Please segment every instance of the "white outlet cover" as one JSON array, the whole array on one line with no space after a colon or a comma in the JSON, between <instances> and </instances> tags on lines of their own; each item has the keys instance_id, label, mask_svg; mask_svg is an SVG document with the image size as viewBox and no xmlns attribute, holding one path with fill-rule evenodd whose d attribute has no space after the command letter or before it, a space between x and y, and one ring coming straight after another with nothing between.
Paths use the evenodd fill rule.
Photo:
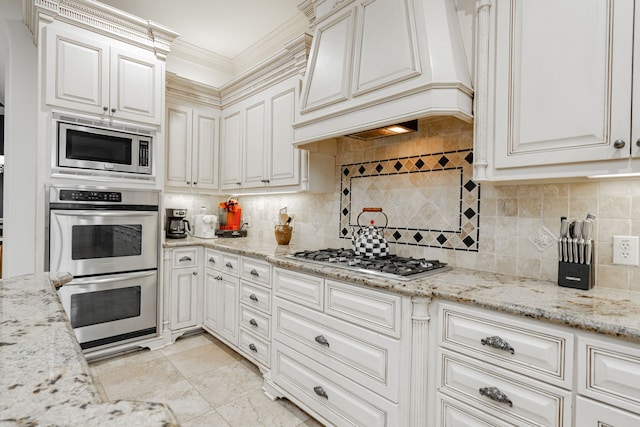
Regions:
<instances>
[{"instance_id":1,"label":"white outlet cover","mask_svg":"<svg viewBox=\"0 0 640 427\"><path fill-rule=\"evenodd\" d=\"M630 265L639 266L639 252L640 238L637 236L613 236L613 264Z\"/></svg>"}]
</instances>

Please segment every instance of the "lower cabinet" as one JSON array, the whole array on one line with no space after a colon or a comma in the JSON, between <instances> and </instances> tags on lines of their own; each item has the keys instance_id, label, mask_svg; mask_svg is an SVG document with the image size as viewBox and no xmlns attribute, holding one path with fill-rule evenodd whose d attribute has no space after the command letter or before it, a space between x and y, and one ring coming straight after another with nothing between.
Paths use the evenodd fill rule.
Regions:
<instances>
[{"instance_id":1,"label":"lower cabinet","mask_svg":"<svg viewBox=\"0 0 640 427\"><path fill-rule=\"evenodd\" d=\"M204 288L205 314L204 327L237 350L239 325L238 320L239 278L236 274L225 272L238 263L238 256L209 249L205 249L205 273ZM226 267L226 271L220 271L227 262L231 267Z\"/></svg>"},{"instance_id":2,"label":"lower cabinet","mask_svg":"<svg viewBox=\"0 0 640 427\"><path fill-rule=\"evenodd\" d=\"M199 255L203 249L197 247L174 248L171 259L171 267L169 290L170 322L169 322L172 338L174 339L191 328L199 327L202 323L202 286L200 286L199 263Z\"/></svg>"},{"instance_id":3,"label":"lower cabinet","mask_svg":"<svg viewBox=\"0 0 640 427\"><path fill-rule=\"evenodd\" d=\"M581 396L576 397L576 420L575 427L635 427L640 426L640 415L631 413Z\"/></svg>"}]
</instances>

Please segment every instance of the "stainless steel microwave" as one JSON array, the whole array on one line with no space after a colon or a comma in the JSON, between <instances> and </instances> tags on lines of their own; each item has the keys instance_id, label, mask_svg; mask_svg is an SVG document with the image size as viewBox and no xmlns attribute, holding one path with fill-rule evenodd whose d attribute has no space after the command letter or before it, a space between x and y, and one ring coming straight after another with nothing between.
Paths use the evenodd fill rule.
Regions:
<instances>
[{"instance_id":1,"label":"stainless steel microwave","mask_svg":"<svg viewBox=\"0 0 640 427\"><path fill-rule=\"evenodd\" d=\"M57 143L58 147L58 167L64 167L151 175L152 171L151 161L152 147L152 136L111 129L102 128L58 121Z\"/></svg>"}]
</instances>

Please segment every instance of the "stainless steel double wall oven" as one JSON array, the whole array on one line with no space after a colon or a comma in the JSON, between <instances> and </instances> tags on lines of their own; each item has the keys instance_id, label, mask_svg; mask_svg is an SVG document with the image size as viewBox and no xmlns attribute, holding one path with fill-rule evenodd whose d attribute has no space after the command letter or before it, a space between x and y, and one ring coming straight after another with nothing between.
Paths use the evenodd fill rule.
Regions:
<instances>
[{"instance_id":1,"label":"stainless steel double wall oven","mask_svg":"<svg viewBox=\"0 0 640 427\"><path fill-rule=\"evenodd\" d=\"M159 208L160 195L159 191L89 187L63 187L53 186L49 188L48 211L48 271L69 271L75 278L59 290L60 298L81 346L84 350L101 348L157 334L157 316Z\"/></svg>"}]
</instances>

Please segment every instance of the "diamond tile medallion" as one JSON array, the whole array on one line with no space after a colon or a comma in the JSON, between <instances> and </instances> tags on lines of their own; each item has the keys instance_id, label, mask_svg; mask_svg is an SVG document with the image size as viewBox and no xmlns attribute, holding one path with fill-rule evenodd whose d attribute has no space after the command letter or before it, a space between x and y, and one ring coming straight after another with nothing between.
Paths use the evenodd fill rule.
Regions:
<instances>
[{"instance_id":1,"label":"diamond tile medallion","mask_svg":"<svg viewBox=\"0 0 640 427\"><path fill-rule=\"evenodd\" d=\"M373 223L378 228L384 227L384 235L389 243L478 252L479 229L480 185L472 181L473 150L460 150L361 163L341 165L340 238L351 239L353 229ZM382 208L383 214L362 211L367 207Z\"/></svg>"}]
</instances>

